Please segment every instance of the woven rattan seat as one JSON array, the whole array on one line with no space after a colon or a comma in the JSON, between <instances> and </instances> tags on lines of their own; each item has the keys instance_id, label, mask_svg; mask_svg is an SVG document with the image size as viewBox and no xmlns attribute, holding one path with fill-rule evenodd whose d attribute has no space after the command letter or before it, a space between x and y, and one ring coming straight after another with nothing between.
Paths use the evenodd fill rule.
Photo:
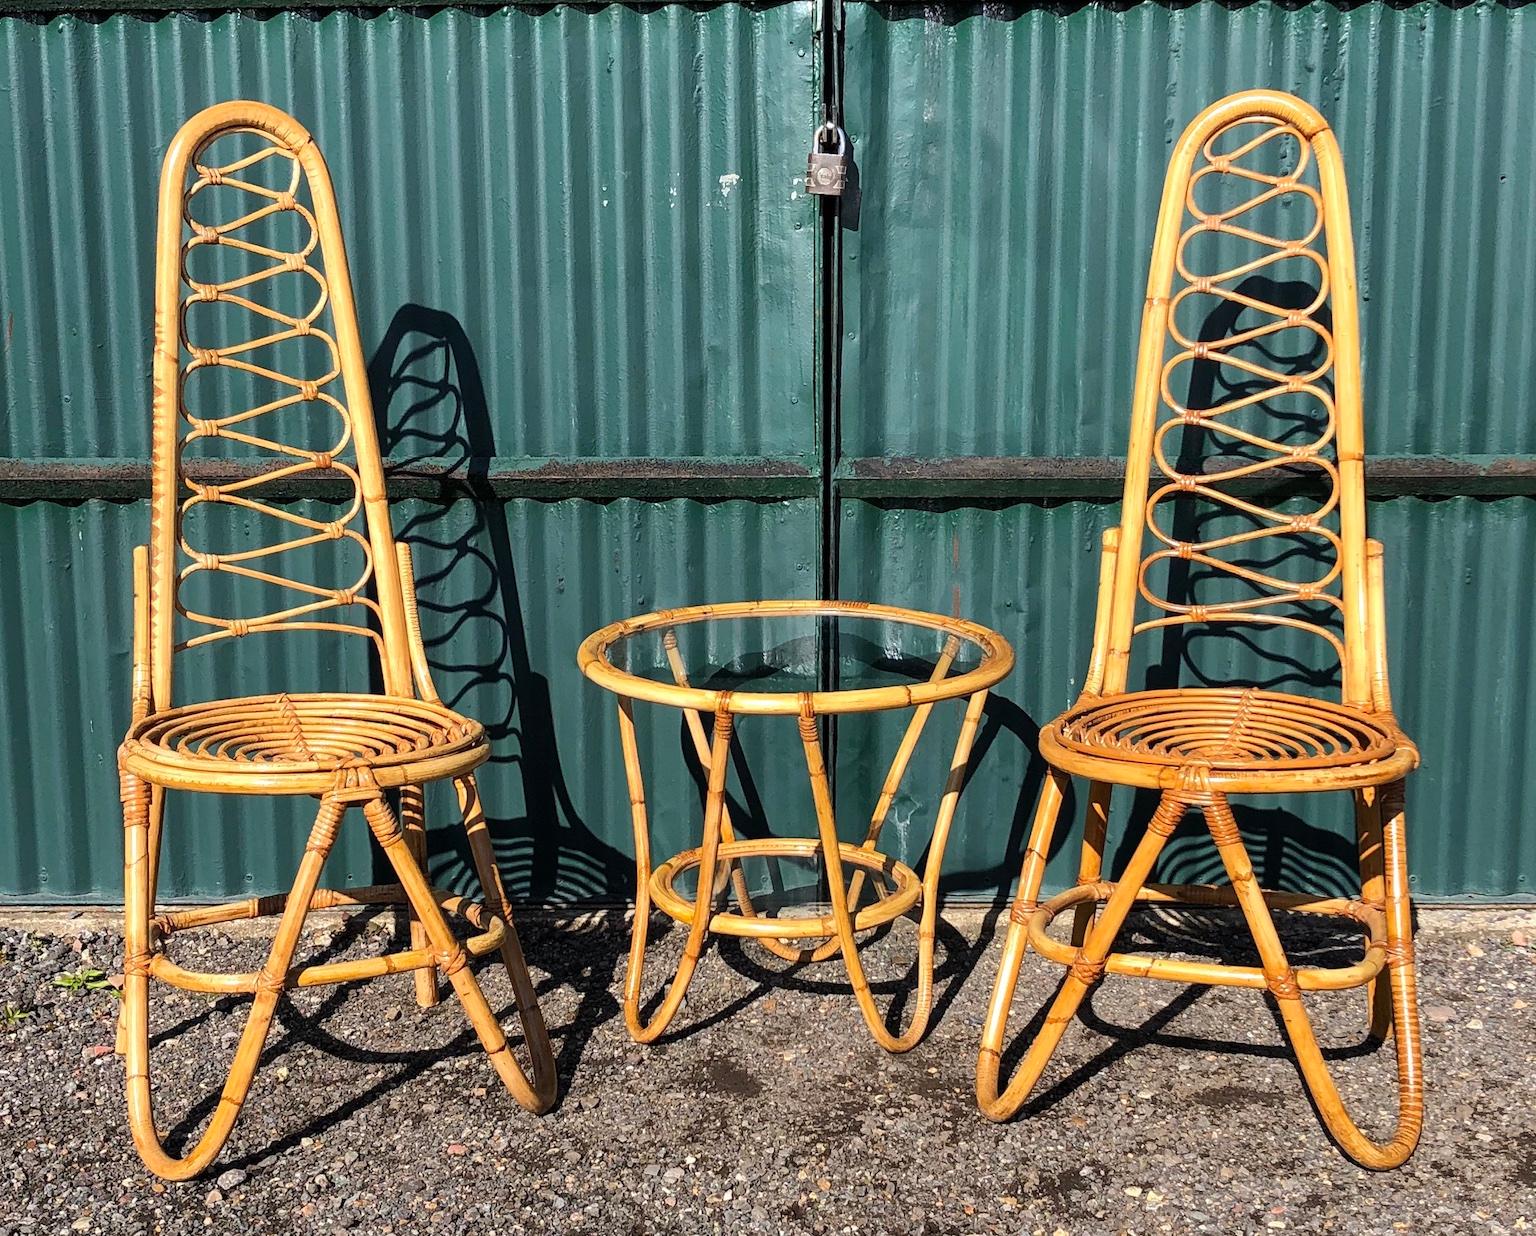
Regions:
<instances>
[{"instance_id":1,"label":"woven rattan seat","mask_svg":"<svg viewBox=\"0 0 1536 1236\"><path fill-rule=\"evenodd\" d=\"M210 701L171 709L149 716L132 728L124 745L124 758L137 774L154 783L175 784L180 774L250 773L255 780L282 773L281 792L292 793L300 783L285 779L314 774L322 792L333 785L338 770L368 768L376 784L390 786L468 772L483 762L489 753L483 727L436 702L374 695L284 694ZM444 761L453 764L453 773L434 771ZM434 769L424 779L422 766ZM243 793L259 787L241 787Z\"/></svg>"},{"instance_id":2,"label":"woven rattan seat","mask_svg":"<svg viewBox=\"0 0 1536 1236\"><path fill-rule=\"evenodd\" d=\"M1042 729L1041 750L1053 762L1072 754L1084 760L1118 764L1113 776L1118 783L1157 786L1172 783L1166 771L1198 767L1233 791L1246 773L1264 777L1266 788L1276 775L1367 767L1379 777L1382 763L1401 759L1403 772L1412 767L1413 751L1391 720L1327 701L1255 689L1187 689L1135 692L1081 702Z\"/></svg>"}]
</instances>

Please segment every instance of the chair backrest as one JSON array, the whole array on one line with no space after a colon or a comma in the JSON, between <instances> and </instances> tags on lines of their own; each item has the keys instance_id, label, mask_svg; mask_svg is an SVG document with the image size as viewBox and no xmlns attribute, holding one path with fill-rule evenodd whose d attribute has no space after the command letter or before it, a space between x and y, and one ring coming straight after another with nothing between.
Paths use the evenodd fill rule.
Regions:
<instances>
[{"instance_id":1,"label":"chair backrest","mask_svg":"<svg viewBox=\"0 0 1536 1236\"><path fill-rule=\"evenodd\" d=\"M343 239L328 169L310 134L290 116L261 102L234 101L207 108L182 126L166 154L160 189L156 263L149 657L155 708L171 704L173 655L190 647L278 631L322 631L362 638L376 649L385 692L411 693L400 578ZM317 483L342 503L322 508L282 501Z\"/></svg>"},{"instance_id":2,"label":"chair backrest","mask_svg":"<svg viewBox=\"0 0 1536 1236\"><path fill-rule=\"evenodd\" d=\"M1171 157L1158 218L1142 321L1117 557L1095 659L1103 666L1103 693L1125 691L1132 641L1152 629L1186 640L1190 624L1258 624L1306 632L1331 664L1336 656L1344 700L1364 707L1371 701L1360 369L1354 257L1345 181L1336 139L1314 107L1285 93L1256 90L1229 97L1204 110L1184 132Z\"/></svg>"}]
</instances>

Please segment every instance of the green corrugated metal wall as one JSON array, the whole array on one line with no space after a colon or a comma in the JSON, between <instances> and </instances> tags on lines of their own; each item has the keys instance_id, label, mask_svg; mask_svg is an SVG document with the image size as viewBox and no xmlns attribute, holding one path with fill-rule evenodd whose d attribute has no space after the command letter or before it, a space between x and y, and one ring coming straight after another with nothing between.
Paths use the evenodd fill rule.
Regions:
<instances>
[{"instance_id":1,"label":"green corrugated metal wall","mask_svg":"<svg viewBox=\"0 0 1536 1236\"><path fill-rule=\"evenodd\" d=\"M608 619L655 605L760 595L814 596L828 578L841 594L964 613L999 628L1021 650L1020 669L994 699L946 868L951 895L995 898L1012 877L1040 773L1033 732L1069 699L1086 663L1098 531L1112 520L1146 254L1168 144L1200 104L1241 85L1279 85L1315 100L1339 132L1350 173L1361 266L1376 535L1387 542L1396 696L1426 760L1410 787L1416 888L1426 897L1505 898L1529 894L1536 849L1517 812L1532 795L1530 634L1517 619L1536 570L1531 285L1536 152L1521 138L1536 110L1533 10L1492 5L986 8L849 4L844 28L845 120L855 143L859 189L831 251L819 250L817 211L799 184L818 99L810 5L516 9L0 20L8 94L0 145L0 555L22 582L0 593L0 687L11 730L0 747L0 897L114 901L121 893L114 748L127 718L128 547L143 538L153 200L160 153L181 119L209 101L246 93L289 107L314 131L335 172L400 506L396 528L414 546L443 693L491 725L498 755L483 783L506 871L518 892L542 900L619 900L630 894L632 847L611 706L574 671L577 638ZM194 897L284 884L300 843L303 811L199 801L173 818L166 889ZM1341 885L1350 849L1342 805L1312 799L1249 814L1270 880ZM659 849L686 843L697 799L673 717L644 717ZM765 771L796 753L792 728L761 720L741 730L764 820L779 832L808 832L811 812L797 785ZM848 719L838 729L838 797L853 837L895 737L888 720ZM941 782L941 725L894 811L898 855L920 852ZM838 406L820 408L818 278L832 276L842 312ZM299 642L259 669L334 681L363 671ZM336 878L367 878L373 861L359 834L336 853ZM235 659L202 685L239 684L259 667ZM437 865L450 881L463 866L445 830ZM410 368L428 370L437 397L423 408ZM474 492L435 477L489 476Z\"/></svg>"}]
</instances>

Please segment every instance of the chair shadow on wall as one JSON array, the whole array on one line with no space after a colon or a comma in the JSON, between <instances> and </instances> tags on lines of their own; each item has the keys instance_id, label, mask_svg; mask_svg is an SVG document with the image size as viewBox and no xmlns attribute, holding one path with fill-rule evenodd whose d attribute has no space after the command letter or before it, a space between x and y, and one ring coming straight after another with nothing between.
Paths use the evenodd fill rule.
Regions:
<instances>
[{"instance_id":1,"label":"chair shadow on wall","mask_svg":"<svg viewBox=\"0 0 1536 1236\"><path fill-rule=\"evenodd\" d=\"M1140 638L1158 640L1135 689L1155 690L1179 687L1249 687L1335 697L1341 688L1340 667L1315 636L1302 636L1316 647L1288 644L1284 628L1172 626ZM1231 803L1262 886L1356 897L1360 890L1355 838L1316 826L1291 810L1260 797ZM1077 1016L1110 1043L1028 1102L1025 1112L1046 1110L1127 1054L1150 1044L1222 1054L1291 1058L1276 1003L1267 992L1261 994L1281 1036L1277 1045L1263 1046L1171 1033L1168 1027L1211 989L1202 985L1177 988L1169 1001L1136 1027L1110 1022L1094 1008L1100 988L1089 993ZM1191 952L1228 964L1257 965L1256 948L1231 911L1182 909L1174 913L1145 910L1133 915L1124 932L1140 950ZM1294 917L1283 925L1294 964L1337 967L1359 959L1360 933L1334 921L1297 923ZM1186 818L1160 861L1158 878L1171 882L1221 882L1226 878L1199 815ZM1252 551L1228 559L1244 567L1288 577L1286 571L1314 572L1331 564L1317 537L1255 542ZM1234 383L1229 367L1211 359L1191 363L1187 407L1209 408L1268 385L1255 379ZM1128 820L1104 858L1110 878L1119 878L1159 800L1158 792L1117 790L1130 796ZM1317 470L1282 469L1255 482L1247 499L1266 506L1317 498ZM1170 534L1175 541L1198 542L1214 535L1229 514L1196 497L1171 502ZM1232 580L1223 572L1174 557L1160 592L1171 600L1195 603L1202 590ZM1238 462L1211 431L1185 425L1174 465L1182 474L1199 474L1220 452L1222 468ZM1251 276L1237 290L1278 307L1304 310L1317 296L1312 283ZM1276 417L1275 440L1288 444L1316 439L1323 422L1317 409L1302 411L1266 403L1266 411ZM1319 363L1321 343L1313 335L1314 348L1289 355L1267 350L1263 361L1284 373L1307 374ZM1210 313L1199 331L1202 342L1216 342L1234 334L1242 308L1228 303ZM1003 1066L1011 1072L1044 1022L1046 1003L1009 1043ZM1324 1050L1329 1060L1369 1056L1376 1046L1364 1038L1358 1043ZM1336 611L1316 607L1307 616L1342 634ZM1342 795L1303 795L1308 807L1343 801ZM1058 838L1072 819L1070 802L1064 805ZM1324 328L1331 326L1326 306L1315 315Z\"/></svg>"},{"instance_id":2,"label":"chair shadow on wall","mask_svg":"<svg viewBox=\"0 0 1536 1236\"><path fill-rule=\"evenodd\" d=\"M480 777L496 857L513 899L536 905L611 901L627 894L633 880L633 861L596 835L582 818L565 781L548 678L535 667L525 626L519 574L504 505L492 489L488 469L496 454L496 427L474 349L459 321L444 311L409 303L397 311L368 367L386 468L442 470L442 499L428 501L395 528L398 540L412 547L426 653L444 702L484 723L493 752ZM557 1063L562 1079L571 1076L593 1029L619 1012L610 987L623 950L613 945L613 930L565 925L529 949L530 959L550 973L540 992L571 984L580 992L578 1010L563 1030ZM431 829L432 866L440 883L473 883L472 860L464 830L455 826ZM521 789L522 815L507 815L508 769Z\"/></svg>"}]
</instances>

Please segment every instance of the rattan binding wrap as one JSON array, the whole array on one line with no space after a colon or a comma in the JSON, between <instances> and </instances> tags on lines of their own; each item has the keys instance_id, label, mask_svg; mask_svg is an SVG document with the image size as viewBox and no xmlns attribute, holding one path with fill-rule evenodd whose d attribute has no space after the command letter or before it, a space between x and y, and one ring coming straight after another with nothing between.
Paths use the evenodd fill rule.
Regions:
<instances>
[{"instance_id":1,"label":"rattan binding wrap","mask_svg":"<svg viewBox=\"0 0 1536 1236\"><path fill-rule=\"evenodd\" d=\"M978 1059L977 1098L989 1118L1008 1119L1022 1107L1090 987L1106 974L1259 988L1274 997L1321 1120L1345 1151L1365 1167L1388 1168L1403 1163L1417 1143L1424 1110L1408 888L1402 780L1418 757L1393 716L1386 663L1381 546L1366 539L1359 348L1353 248L1343 170L1335 138L1315 108L1286 94L1251 90L1208 107L1187 129L1173 153L1163 194L1143 315L1121 522L1104 536L1092 657L1080 700L1041 731L1040 751L1050 766L1031 832ZM1299 630L1338 668L1339 701L1239 687L1127 690L1132 643L1150 630L1198 625L1231 629L1259 625ZM1260 889L1227 796L1266 793L1338 789L1354 793L1362 892L1358 901ZM1328 1071L1304 1006L1303 992L1363 986L1369 993L1368 1035L1396 1037L1398 1122L1388 1138L1375 1140L1352 1121ZM1238 907L1258 947L1259 966L1228 966L1111 951L1128 912L1139 903ZM1277 909L1351 919L1365 934L1364 956L1352 966L1292 968L1271 916ZM1058 993L1011 1081L1000 1077L1008 1014L1027 947L1066 968ZM1229 886L1168 886L1149 882L1155 862L1175 827L1191 811L1202 814L1230 882ZM1071 774L1090 780L1078 886L1040 902L1046 857ZM1162 791L1159 804L1117 881L1101 876L1110 793L1114 784ZM1300 304L1266 299L1261 278L1281 262L1311 269L1311 294ZM1183 498L1236 523L1238 531L1182 534L1167 512ZM1309 366L1287 370L1263 359L1286 331L1311 339ZM1250 482L1278 470L1301 480L1302 505L1266 501ZM1178 562L1190 566L1184 578L1227 584L1211 601L1171 594L1161 581ZM1220 452L1208 466L1195 469L1170 444L1185 431L1205 434ZM1179 311L1200 300L1230 328L1209 339ZM1247 254L1217 269L1203 269L1197 256L1213 237ZM1217 396L1190 407L1183 397L1200 367L1218 372ZM1277 142L1294 146L1296 162L1282 174L1265 168ZM1070 944L1046 934L1051 920L1072 910ZM1288 575L1269 565L1300 546ZM1281 235L1260 220L1290 220Z\"/></svg>"},{"instance_id":2,"label":"rattan binding wrap","mask_svg":"<svg viewBox=\"0 0 1536 1236\"><path fill-rule=\"evenodd\" d=\"M535 1112L549 1108L556 1089L553 1057L496 865L473 772L490 754L484 729L439 702L419 634L409 552L394 542L345 253L329 171L308 132L289 116L262 103L231 101L192 117L170 144L161 181L155 300L153 481L151 543L135 552L133 720L119 755L125 828L125 982L118 1048L126 1055L128 1117L135 1143L148 1168L165 1178L186 1179L208 1168L224 1145L249 1090L278 1000L287 988L414 971L419 1003L436 1004L438 974L449 979L498 1074L519 1104ZM320 805L290 893L205 909L155 913L165 794L170 790L316 796ZM195 991L251 993L253 1002L223 1093L200 1139L182 1156L165 1150L152 1111L148 1004L151 978ZM212 657L232 640L275 638L297 630L360 638L375 652L382 693L293 692L176 704L172 664L188 648ZM311 908L390 903L410 908L411 948L386 956L295 967L292 958ZM432 888L423 874L426 845L421 786L438 778L453 780L487 907ZM280 916L267 961L253 974L190 972L171 961L160 946L177 930L267 915ZM320 888L320 874L349 809L358 807L395 873L396 883L347 891ZM519 1064L467 961L494 952L506 964L532 1063L531 1081ZM334 518L321 519L264 497L272 485L311 471L345 478L350 495ZM266 462L215 485L187 475L187 448L211 441L229 444ZM238 616L186 601L194 582L207 575L229 578L270 602ZM274 533L253 543L210 544L204 508L222 508ZM298 560L330 541L349 551L356 567L335 584L317 582ZM200 385L211 373L232 376L256 401L210 409ZM244 327L236 338L201 335L211 308ZM324 360L294 372L281 359L296 342ZM215 193L242 203L219 218L202 210ZM198 263L214 248L229 267L210 279ZM462 915L477 934L457 940L444 913ZM220 164L213 149L233 139L243 150ZM298 239L279 248L280 224ZM398 790L399 816L385 796ZM314 446L316 417L327 427Z\"/></svg>"}]
</instances>

